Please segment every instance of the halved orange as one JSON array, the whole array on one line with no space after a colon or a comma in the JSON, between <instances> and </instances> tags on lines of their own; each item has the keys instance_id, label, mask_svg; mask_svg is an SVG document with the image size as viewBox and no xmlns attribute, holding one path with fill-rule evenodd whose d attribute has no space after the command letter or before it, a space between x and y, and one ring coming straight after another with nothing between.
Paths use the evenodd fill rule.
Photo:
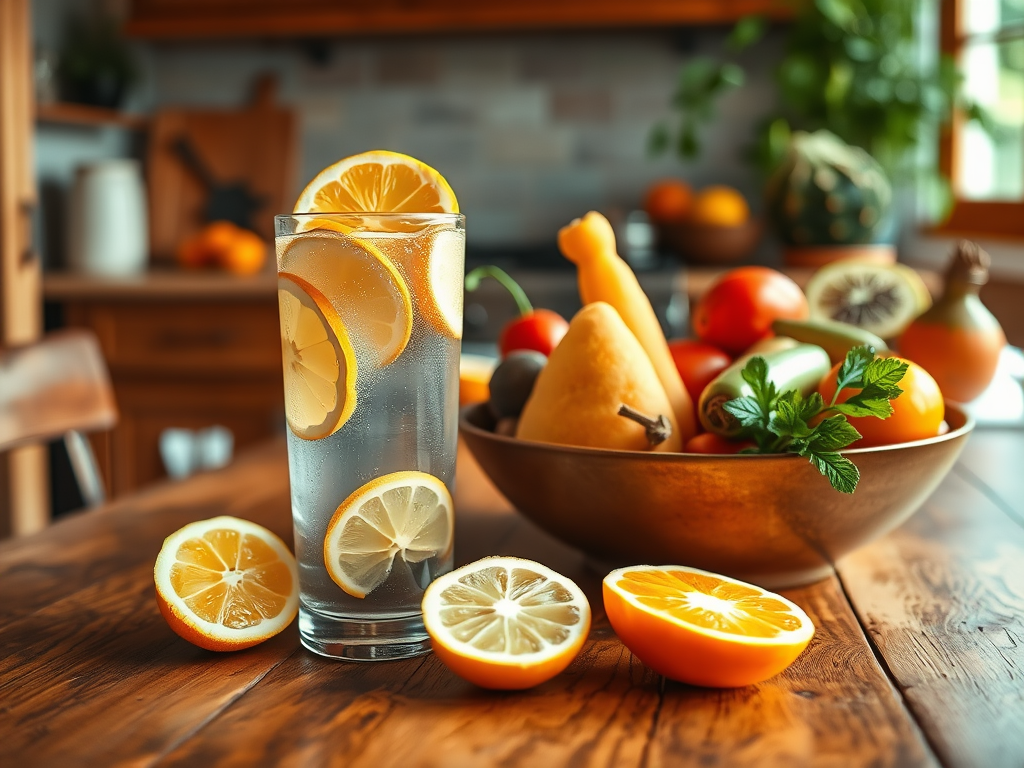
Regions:
<instances>
[{"instance_id":1,"label":"halved orange","mask_svg":"<svg viewBox=\"0 0 1024 768\"><path fill-rule=\"evenodd\" d=\"M280 538L260 525L233 517L223 516L188 524L166 538L154 565L154 578L159 609L171 628L183 638L204 649L215 651L239 650L263 642L286 628L297 614L299 587L295 559Z\"/></svg>"},{"instance_id":2,"label":"halved orange","mask_svg":"<svg viewBox=\"0 0 1024 768\"><path fill-rule=\"evenodd\" d=\"M457 213L459 209L455 195L445 179L431 167L409 156L391 151L377 150L362 153L339 161L321 171L301 193L294 207L294 213L391 212L399 213Z\"/></svg>"},{"instance_id":3,"label":"halved orange","mask_svg":"<svg viewBox=\"0 0 1024 768\"><path fill-rule=\"evenodd\" d=\"M278 279L278 292L281 326L286 418L293 433L306 440L320 439L336 432L348 420L356 406L357 363L355 353L343 323L332 305L320 291L298 276L282 272Z\"/></svg>"},{"instance_id":4,"label":"halved orange","mask_svg":"<svg viewBox=\"0 0 1024 768\"><path fill-rule=\"evenodd\" d=\"M567 578L536 562L512 557L488 557L462 567L438 578L426 588L422 603L423 619L435 653L456 674L481 687L496 689L522 689L538 685L563 671L579 653L588 635L591 618L589 602L578 586Z\"/></svg>"},{"instance_id":5,"label":"halved orange","mask_svg":"<svg viewBox=\"0 0 1024 768\"><path fill-rule=\"evenodd\" d=\"M764 681L788 667L810 642L815 628L809 617L797 605L779 595L735 579L684 566L650 566L640 565L611 571L603 581L604 606L611 625L624 644L648 667L670 679L707 687L740 687Z\"/></svg>"}]
</instances>

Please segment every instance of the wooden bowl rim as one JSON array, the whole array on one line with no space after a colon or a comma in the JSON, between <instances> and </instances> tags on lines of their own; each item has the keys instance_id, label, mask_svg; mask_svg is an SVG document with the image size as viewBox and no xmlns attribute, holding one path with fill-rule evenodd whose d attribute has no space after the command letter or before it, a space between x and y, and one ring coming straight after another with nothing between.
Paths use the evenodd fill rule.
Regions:
<instances>
[{"instance_id":1,"label":"wooden bowl rim","mask_svg":"<svg viewBox=\"0 0 1024 768\"><path fill-rule=\"evenodd\" d=\"M473 419L486 413L487 403L478 403L461 408L459 418L459 430L478 438L501 444L557 454L574 454L599 458L619 458L625 460L651 460L671 463L689 460L699 461L724 458L744 460L789 461L802 458L794 454L714 454L671 452L651 452L572 446L521 439L497 434L482 428ZM970 433L975 428L975 420L963 407L945 400L945 420L950 423L949 415L953 414L953 423L960 422L960 426L951 429L945 434L919 440L880 446L847 449L839 452L843 455L857 455L901 450L921 446L928 446L958 439Z\"/></svg>"}]
</instances>

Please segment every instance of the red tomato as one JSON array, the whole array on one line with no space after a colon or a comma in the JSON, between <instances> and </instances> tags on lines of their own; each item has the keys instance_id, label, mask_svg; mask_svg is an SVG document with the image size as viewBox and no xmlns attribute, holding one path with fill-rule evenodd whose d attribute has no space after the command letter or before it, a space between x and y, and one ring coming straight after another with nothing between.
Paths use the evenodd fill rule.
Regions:
<instances>
[{"instance_id":1,"label":"red tomato","mask_svg":"<svg viewBox=\"0 0 1024 768\"><path fill-rule=\"evenodd\" d=\"M732 363L732 358L717 347L693 339L677 339L669 342L669 348L676 367L693 402L697 404L704 389L718 374Z\"/></svg>"},{"instance_id":2,"label":"red tomato","mask_svg":"<svg viewBox=\"0 0 1024 768\"><path fill-rule=\"evenodd\" d=\"M805 296L797 284L778 271L762 266L749 266L731 270L716 281L698 301L693 314L693 326L699 338L737 356L755 342L773 335L771 327L773 321L780 318L801 320L809 317L809 307Z\"/></svg>"},{"instance_id":3,"label":"red tomato","mask_svg":"<svg viewBox=\"0 0 1024 768\"><path fill-rule=\"evenodd\" d=\"M899 357L910 366L899 385L903 392L899 397L890 401L894 413L884 420L873 416L847 417L851 425L862 435L862 439L855 442L851 447L870 447L905 442L933 437L940 433L944 417L944 403L942 394L935 380L921 366ZM831 401L836 389L837 374L841 363L837 363L819 384L819 391L827 406ZM837 402L844 402L859 390L846 388L840 395Z\"/></svg>"},{"instance_id":4,"label":"red tomato","mask_svg":"<svg viewBox=\"0 0 1024 768\"><path fill-rule=\"evenodd\" d=\"M746 448L754 447L754 443L747 440L732 441L711 432L697 434L686 443L682 452L689 453L716 454L735 454Z\"/></svg>"},{"instance_id":5,"label":"red tomato","mask_svg":"<svg viewBox=\"0 0 1024 768\"><path fill-rule=\"evenodd\" d=\"M548 356L568 330L568 322L556 312L541 307L508 322L503 329L499 338L499 348L502 358L515 350L523 349L536 351Z\"/></svg>"}]
</instances>

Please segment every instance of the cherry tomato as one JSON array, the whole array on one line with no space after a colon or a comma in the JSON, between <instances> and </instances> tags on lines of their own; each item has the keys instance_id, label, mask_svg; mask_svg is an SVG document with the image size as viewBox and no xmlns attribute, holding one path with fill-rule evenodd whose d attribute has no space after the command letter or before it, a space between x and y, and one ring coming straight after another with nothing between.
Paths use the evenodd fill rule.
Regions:
<instances>
[{"instance_id":1,"label":"cherry tomato","mask_svg":"<svg viewBox=\"0 0 1024 768\"><path fill-rule=\"evenodd\" d=\"M676 367L693 402L697 404L704 389L718 374L732 363L732 358L720 349L707 343L691 339L677 339L669 342L669 349Z\"/></svg>"},{"instance_id":2,"label":"cherry tomato","mask_svg":"<svg viewBox=\"0 0 1024 768\"><path fill-rule=\"evenodd\" d=\"M683 452L688 453L717 454L735 454L746 448L753 447L754 443L748 440L732 441L711 432L705 432L697 435L686 442Z\"/></svg>"},{"instance_id":3,"label":"cherry tomato","mask_svg":"<svg viewBox=\"0 0 1024 768\"><path fill-rule=\"evenodd\" d=\"M771 327L773 321L780 318L801 320L809 317L809 307L805 296L797 284L778 271L762 266L749 266L731 270L716 281L698 301L693 314L693 326L696 333L702 340L719 347L732 355L738 355L755 342L773 335Z\"/></svg>"},{"instance_id":4,"label":"cherry tomato","mask_svg":"<svg viewBox=\"0 0 1024 768\"><path fill-rule=\"evenodd\" d=\"M942 394L935 380L921 366L899 357L910 366L899 385L903 392L899 397L889 401L893 408L893 414L884 420L873 416L847 417L849 422L862 435L862 439L855 442L851 447L870 447L905 442L933 437L940 433L944 417L944 403ZM819 392L828 406L835 392L840 363L835 365L819 384ZM846 388L840 395L838 402L844 402L859 390Z\"/></svg>"},{"instance_id":5,"label":"cherry tomato","mask_svg":"<svg viewBox=\"0 0 1024 768\"><path fill-rule=\"evenodd\" d=\"M499 336L498 343L500 353L503 359L511 352L517 350L532 350L548 356L566 333L569 326L567 321L556 312L546 309L534 309L526 294L516 281L503 270L495 266L488 265L476 267L466 275L465 286L467 291L475 291L484 277L489 277L500 283L510 294L516 303L520 316L506 323Z\"/></svg>"},{"instance_id":6,"label":"cherry tomato","mask_svg":"<svg viewBox=\"0 0 1024 768\"><path fill-rule=\"evenodd\" d=\"M551 310L540 308L531 311L507 323L500 334L499 341L499 349L502 357L506 357L513 350L534 350L548 357L568 330L568 323L562 316Z\"/></svg>"}]
</instances>

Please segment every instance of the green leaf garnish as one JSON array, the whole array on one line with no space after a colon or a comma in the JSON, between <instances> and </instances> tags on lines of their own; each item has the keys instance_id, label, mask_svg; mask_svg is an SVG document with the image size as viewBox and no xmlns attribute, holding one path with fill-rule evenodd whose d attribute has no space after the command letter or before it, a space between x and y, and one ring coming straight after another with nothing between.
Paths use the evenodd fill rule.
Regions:
<instances>
[{"instance_id":1,"label":"green leaf garnish","mask_svg":"<svg viewBox=\"0 0 1024 768\"><path fill-rule=\"evenodd\" d=\"M817 391L805 397L797 389L780 393L768 377L768 365L764 358L755 356L746 363L741 375L753 394L734 399L724 404L724 409L738 420L743 429L743 435L753 440L758 447L742 452L771 453L790 452L806 457L830 483L834 489L844 493L854 493L861 474L851 460L838 453L862 436L848 421L847 417L872 416L885 419L892 414L891 400L903 394L899 384L908 369L907 364L894 358L876 358L873 349L863 346L849 351L838 372L836 393L827 406ZM842 403L836 403L843 389L859 389Z\"/></svg>"}]
</instances>

